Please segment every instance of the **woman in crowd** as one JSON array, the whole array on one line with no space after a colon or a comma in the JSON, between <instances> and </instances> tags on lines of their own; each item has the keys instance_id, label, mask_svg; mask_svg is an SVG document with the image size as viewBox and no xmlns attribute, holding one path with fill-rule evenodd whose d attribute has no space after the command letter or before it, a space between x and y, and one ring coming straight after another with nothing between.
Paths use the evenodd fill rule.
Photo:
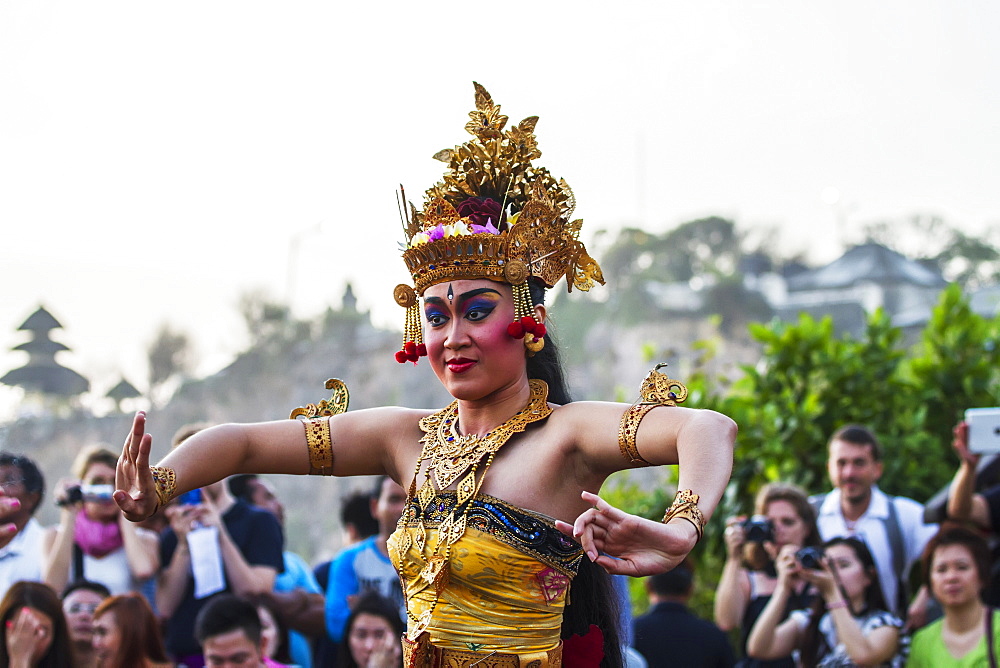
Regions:
<instances>
[{"instance_id":1,"label":"woman in crowd","mask_svg":"<svg viewBox=\"0 0 1000 668\"><path fill-rule=\"evenodd\" d=\"M117 456L108 450L96 447L82 449L71 468L73 478L61 481L56 493L56 502L61 508L59 525L48 530L43 544L42 569L44 581L60 592L68 582L82 579L103 584L113 595L140 590L144 581L156 574L159 567L158 540L154 533L125 520L112 498L114 487Z\"/></svg>"},{"instance_id":2,"label":"woman in crowd","mask_svg":"<svg viewBox=\"0 0 1000 668\"><path fill-rule=\"evenodd\" d=\"M62 595L62 607L67 622L74 653L74 667L79 668L97 668L97 659L93 644L94 626L94 614L101 602L110 596L110 592L103 585L87 581L77 581L67 586Z\"/></svg>"},{"instance_id":3,"label":"woman in crowd","mask_svg":"<svg viewBox=\"0 0 1000 668\"><path fill-rule=\"evenodd\" d=\"M785 483L771 483L761 488L755 500L754 514L767 519L771 536L755 535L749 543L740 518L728 518L724 536L727 552L727 559L717 588L715 602L715 622L725 632L740 626L744 654L748 633L771 598L778 582L774 562L777 553L788 544L796 549L806 546L818 546L821 542L816 524L816 516L804 491L796 485ZM793 610L805 608L812 604L815 594L808 581L795 577L781 621ZM741 665L745 667L754 666L792 667L794 663L790 655L773 661L762 661L746 658ZM754 533L764 534L758 526Z\"/></svg>"},{"instance_id":4,"label":"woman in crowd","mask_svg":"<svg viewBox=\"0 0 1000 668\"><path fill-rule=\"evenodd\" d=\"M1000 655L1000 613L982 603L981 592L989 579L990 557L988 546L980 536L970 530L955 526L945 526L926 546L923 559L925 582L943 609L943 617L921 629L914 635L907 666L916 668L946 666L997 666Z\"/></svg>"},{"instance_id":5,"label":"woman in crowd","mask_svg":"<svg viewBox=\"0 0 1000 668\"><path fill-rule=\"evenodd\" d=\"M832 539L824 544L824 554L817 568L806 568L796 559L794 546L784 546L777 557L778 582L772 597L751 630L747 644L748 655L760 659L774 659L798 652L800 665L805 667L890 666L897 660L902 622L887 611L873 558L866 545L855 537ZM810 610L795 611L785 621L781 621L796 576L804 579L816 587L820 595Z\"/></svg>"},{"instance_id":6,"label":"woman in crowd","mask_svg":"<svg viewBox=\"0 0 1000 668\"><path fill-rule=\"evenodd\" d=\"M405 630L400 618L397 607L390 601L376 592L369 591L358 598L353 607L345 628L345 635L340 644L337 665L343 668L400 668L403 663L398 639Z\"/></svg>"},{"instance_id":7,"label":"woman in crowd","mask_svg":"<svg viewBox=\"0 0 1000 668\"><path fill-rule=\"evenodd\" d=\"M437 154L450 165L442 182L428 190L423 212L407 206L404 259L415 285L398 285L393 296L406 311L404 343L395 358L402 363L427 357L436 376L455 401L440 411L387 406L304 420L212 427L188 439L151 471L144 413L138 413L119 462L116 500L130 519L142 520L176 494L240 472L389 476L410 492L402 521L390 540L389 553L402 579L409 620L403 651L409 663L422 665L485 661L550 666L580 650L588 657L576 666L621 665L621 643L608 600L612 592L605 572L643 575L670 569L694 547L729 478L736 427L730 419L710 411L671 407L686 397L686 388L656 371L647 380L641 404L571 402L545 321L544 291L565 277L571 286L586 290L604 278L578 238L581 223L571 219L576 200L566 184L530 162L539 156L532 117L505 131L506 120L483 87L476 85L476 109L465 129L474 136L469 143ZM594 494L612 472L637 466L679 464L678 495L660 523L616 510ZM494 569L495 559L504 559L505 569Z\"/></svg>"},{"instance_id":8,"label":"woman in crowd","mask_svg":"<svg viewBox=\"0 0 1000 668\"><path fill-rule=\"evenodd\" d=\"M73 668L73 652L67 626L59 598L51 588L41 583L20 581L11 586L0 604L0 633L2 637L0 644L0 668Z\"/></svg>"},{"instance_id":9,"label":"woman in crowd","mask_svg":"<svg viewBox=\"0 0 1000 668\"><path fill-rule=\"evenodd\" d=\"M109 597L96 609L94 617L94 644L100 668L168 668L173 665L167 657L158 622L145 598L136 593L131 593Z\"/></svg>"}]
</instances>

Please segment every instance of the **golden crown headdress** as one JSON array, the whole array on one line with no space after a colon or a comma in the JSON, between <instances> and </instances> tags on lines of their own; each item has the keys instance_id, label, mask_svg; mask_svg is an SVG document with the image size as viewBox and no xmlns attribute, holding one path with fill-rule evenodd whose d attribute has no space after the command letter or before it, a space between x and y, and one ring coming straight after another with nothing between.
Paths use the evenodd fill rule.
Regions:
<instances>
[{"instance_id":1,"label":"golden crown headdress","mask_svg":"<svg viewBox=\"0 0 1000 668\"><path fill-rule=\"evenodd\" d=\"M487 278L513 285L516 317L507 330L513 336L524 338L530 352L538 351L544 343L545 325L535 320L527 281L534 276L550 289L565 275L568 289L589 290L595 282L604 283L601 269L578 238L583 220L571 220L576 200L565 179L556 180L545 168L532 165L532 160L541 156L534 133L538 117L532 116L505 130L508 119L481 85L474 82L476 108L465 128L474 138L457 147L440 151L433 157L449 164L442 180L426 191L424 209L420 212L403 198L402 215L406 240L403 257L415 285L398 284L393 293L397 302L407 310L404 344L395 356L399 362L414 361L425 354L417 298L429 286L449 280Z\"/></svg>"}]
</instances>

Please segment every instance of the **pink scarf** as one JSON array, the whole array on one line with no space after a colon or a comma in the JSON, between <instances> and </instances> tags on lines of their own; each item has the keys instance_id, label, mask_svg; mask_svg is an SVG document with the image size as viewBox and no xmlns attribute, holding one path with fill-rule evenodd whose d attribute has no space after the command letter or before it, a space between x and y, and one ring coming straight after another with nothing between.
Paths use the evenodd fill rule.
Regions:
<instances>
[{"instance_id":1,"label":"pink scarf","mask_svg":"<svg viewBox=\"0 0 1000 668\"><path fill-rule=\"evenodd\" d=\"M107 523L94 520L87 517L85 512L81 510L76 516L74 532L74 540L84 553L95 558L101 558L123 546L123 540L118 522L114 521Z\"/></svg>"}]
</instances>

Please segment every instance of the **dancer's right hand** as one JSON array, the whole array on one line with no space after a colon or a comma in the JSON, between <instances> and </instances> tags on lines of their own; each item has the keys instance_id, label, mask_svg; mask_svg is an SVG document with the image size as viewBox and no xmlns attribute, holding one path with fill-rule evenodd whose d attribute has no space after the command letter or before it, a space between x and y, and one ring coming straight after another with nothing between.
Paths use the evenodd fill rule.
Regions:
<instances>
[{"instance_id":1,"label":"dancer's right hand","mask_svg":"<svg viewBox=\"0 0 1000 668\"><path fill-rule=\"evenodd\" d=\"M126 440L116 468L116 489L114 499L128 520L138 522L151 516L158 509L158 499L154 482L149 466L149 459L152 437L144 433L145 413L139 410L135 416L132 429Z\"/></svg>"}]
</instances>

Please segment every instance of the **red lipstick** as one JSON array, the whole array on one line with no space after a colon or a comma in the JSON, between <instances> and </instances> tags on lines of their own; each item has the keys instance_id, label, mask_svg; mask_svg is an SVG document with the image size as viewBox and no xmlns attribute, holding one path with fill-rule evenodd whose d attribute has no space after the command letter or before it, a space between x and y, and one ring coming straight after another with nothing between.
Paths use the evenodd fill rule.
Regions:
<instances>
[{"instance_id":1,"label":"red lipstick","mask_svg":"<svg viewBox=\"0 0 1000 668\"><path fill-rule=\"evenodd\" d=\"M476 363L475 360L471 360L466 358L454 358L446 362L446 365L449 370L454 373L462 373L468 370Z\"/></svg>"}]
</instances>

